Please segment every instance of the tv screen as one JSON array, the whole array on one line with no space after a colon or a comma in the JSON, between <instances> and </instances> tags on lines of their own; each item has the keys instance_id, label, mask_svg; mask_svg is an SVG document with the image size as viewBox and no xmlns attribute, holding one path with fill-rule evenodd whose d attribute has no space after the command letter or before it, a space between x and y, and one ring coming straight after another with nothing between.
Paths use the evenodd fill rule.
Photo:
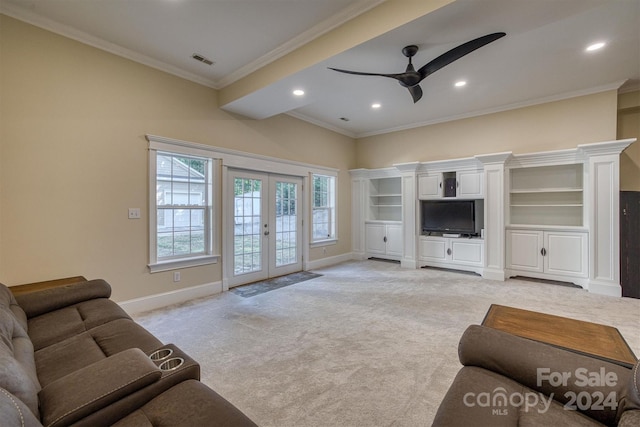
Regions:
<instances>
[{"instance_id":1,"label":"tv screen","mask_svg":"<svg viewBox=\"0 0 640 427\"><path fill-rule=\"evenodd\" d=\"M472 234L476 234L475 223L475 205L473 200L457 201L421 201L422 229L423 232L434 232L451 233Z\"/></svg>"}]
</instances>

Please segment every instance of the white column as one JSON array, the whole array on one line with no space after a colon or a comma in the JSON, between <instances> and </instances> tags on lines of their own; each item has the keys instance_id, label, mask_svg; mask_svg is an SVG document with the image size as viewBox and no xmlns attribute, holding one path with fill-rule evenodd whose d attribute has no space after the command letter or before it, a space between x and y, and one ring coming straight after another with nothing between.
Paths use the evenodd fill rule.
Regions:
<instances>
[{"instance_id":1,"label":"white column","mask_svg":"<svg viewBox=\"0 0 640 427\"><path fill-rule=\"evenodd\" d=\"M474 156L484 164L484 213L485 221L484 244L484 262L483 277L494 280L505 281L505 163L512 154L511 152Z\"/></svg>"},{"instance_id":2,"label":"white column","mask_svg":"<svg viewBox=\"0 0 640 427\"><path fill-rule=\"evenodd\" d=\"M365 213L367 208L366 191L366 186L368 182L368 170L358 169L350 171L352 177L351 186L352 214L351 216L352 222L351 226L352 244L352 257L357 260L363 260L365 257L365 235L364 231L365 217Z\"/></svg>"},{"instance_id":3,"label":"white column","mask_svg":"<svg viewBox=\"0 0 640 427\"><path fill-rule=\"evenodd\" d=\"M403 255L401 259L401 266L405 268L417 268L417 237L418 233L417 216L417 169L420 163L418 162L407 163L393 165L401 172L402 186L402 214L403 236Z\"/></svg>"},{"instance_id":4,"label":"white column","mask_svg":"<svg viewBox=\"0 0 640 427\"><path fill-rule=\"evenodd\" d=\"M588 181L586 186L585 207L588 211L589 231L589 281L588 288L590 292L620 297L622 293L620 281L619 190L619 163L620 153L636 139L628 139L601 143L578 145L579 149L587 156L587 170Z\"/></svg>"}]
</instances>

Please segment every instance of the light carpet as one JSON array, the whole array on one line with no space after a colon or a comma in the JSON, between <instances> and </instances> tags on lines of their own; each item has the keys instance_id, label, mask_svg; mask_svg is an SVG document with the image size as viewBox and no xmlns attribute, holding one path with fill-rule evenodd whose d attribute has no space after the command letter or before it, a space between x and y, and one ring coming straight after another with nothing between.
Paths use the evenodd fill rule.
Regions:
<instances>
[{"instance_id":1,"label":"light carpet","mask_svg":"<svg viewBox=\"0 0 640 427\"><path fill-rule=\"evenodd\" d=\"M490 305L495 303L610 325L618 328L636 355L640 355L640 300L596 295L580 289L523 280L491 281L475 275L433 269L405 270L396 264L374 261L344 263L317 271L321 277L248 298L228 292L135 316L136 320L166 343L175 343L201 364L203 381L263 427L344 426L430 426L439 404L461 366L457 357L457 343L468 325L481 323Z\"/></svg>"}]
</instances>

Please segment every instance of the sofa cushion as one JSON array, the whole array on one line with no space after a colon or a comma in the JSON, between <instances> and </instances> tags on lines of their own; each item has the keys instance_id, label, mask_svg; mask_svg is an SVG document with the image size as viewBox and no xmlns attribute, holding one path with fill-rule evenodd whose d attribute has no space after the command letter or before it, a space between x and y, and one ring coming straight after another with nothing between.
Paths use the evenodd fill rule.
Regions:
<instances>
[{"instance_id":1,"label":"sofa cushion","mask_svg":"<svg viewBox=\"0 0 640 427\"><path fill-rule=\"evenodd\" d=\"M36 367L41 386L45 387L52 382L83 367L130 348L140 348L144 353L149 353L162 345L160 341L142 327L128 319L117 319L36 351L35 356Z\"/></svg>"},{"instance_id":2,"label":"sofa cushion","mask_svg":"<svg viewBox=\"0 0 640 427\"><path fill-rule=\"evenodd\" d=\"M22 401L0 386L0 410L2 425L4 427L42 427L42 425L39 421L26 406Z\"/></svg>"},{"instance_id":3,"label":"sofa cushion","mask_svg":"<svg viewBox=\"0 0 640 427\"><path fill-rule=\"evenodd\" d=\"M33 317L28 320L29 334L35 349L38 350L116 319L130 319L126 312L116 303L106 298L98 298L81 302Z\"/></svg>"},{"instance_id":4,"label":"sofa cushion","mask_svg":"<svg viewBox=\"0 0 640 427\"><path fill-rule=\"evenodd\" d=\"M5 309L0 309L0 386L22 401L36 417L39 417L37 392L41 389L35 368L33 347L25 331L13 314Z\"/></svg>"},{"instance_id":5,"label":"sofa cushion","mask_svg":"<svg viewBox=\"0 0 640 427\"><path fill-rule=\"evenodd\" d=\"M251 420L234 406L215 392L197 380L189 380L180 383L156 397L140 409L132 413L111 427L147 427L170 426L193 427L207 426L212 427L248 427L257 426Z\"/></svg>"},{"instance_id":6,"label":"sofa cushion","mask_svg":"<svg viewBox=\"0 0 640 427\"><path fill-rule=\"evenodd\" d=\"M465 366L458 373L441 404L436 414L433 425L438 427L483 425L492 426L521 426L534 427L561 426L565 425L591 427L602 427L603 425L579 412L567 410L556 401L511 379L482 368Z\"/></svg>"}]
</instances>

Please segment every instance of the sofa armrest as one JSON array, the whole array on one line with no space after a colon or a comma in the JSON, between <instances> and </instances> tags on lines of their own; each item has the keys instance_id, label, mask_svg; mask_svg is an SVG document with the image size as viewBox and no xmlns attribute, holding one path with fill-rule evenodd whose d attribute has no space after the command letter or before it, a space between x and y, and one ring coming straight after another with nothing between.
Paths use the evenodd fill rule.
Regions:
<instances>
[{"instance_id":1,"label":"sofa armrest","mask_svg":"<svg viewBox=\"0 0 640 427\"><path fill-rule=\"evenodd\" d=\"M159 380L163 372L139 349L129 349L87 366L53 382L40 391L39 396L42 422L44 426L56 427L69 425Z\"/></svg>"},{"instance_id":2,"label":"sofa armrest","mask_svg":"<svg viewBox=\"0 0 640 427\"><path fill-rule=\"evenodd\" d=\"M570 404L572 397L574 404L579 393L587 393L595 399L601 392L604 397L614 398L612 404L594 408L578 409L590 417L608 425L615 425L622 415L628 383L631 379L631 369L592 357L517 336L491 328L472 324L464 333L459 344L459 357L462 365L480 367L494 372L511 379L529 388L546 395L563 404Z\"/></svg>"},{"instance_id":3,"label":"sofa armrest","mask_svg":"<svg viewBox=\"0 0 640 427\"><path fill-rule=\"evenodd\" d=\"M111 287L105 280L98 279L88 281L73 283L62 286L40 290L33 292L15 295L16 300L20 306L25 312L28 318L34 317L45 313L65 307L85 301L98 298L109 298L111 294Z\"/></svg>"}]
</instances>

